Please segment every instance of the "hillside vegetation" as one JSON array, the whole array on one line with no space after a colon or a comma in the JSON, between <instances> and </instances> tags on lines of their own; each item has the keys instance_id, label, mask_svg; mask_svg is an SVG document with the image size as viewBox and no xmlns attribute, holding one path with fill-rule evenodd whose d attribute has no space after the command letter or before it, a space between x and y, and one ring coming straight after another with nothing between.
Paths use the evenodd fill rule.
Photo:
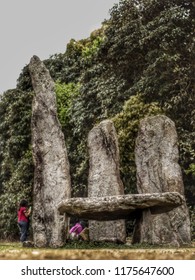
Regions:
<instances>
[{"instance_id":1,"label":"hillside vegetation","mask_svg":"<svg viewBox=\"0 0 195 280\"><path fill-rule=\"evenodd\" d=\"M164 113L175 122L179 139L180 163L182 170L187 201L191 211L193 233L195 225L193 205L195 204L195 64L195 0L166 0L162 1L152 0L122 0L111 9L109 19L102 23L101 29L93 31L89 38L78 41L72 39L68 44L63 54L55 54L44 61L50 72L56 84L56 91L59 117L65 137L71 169L72 191L73 196L87 196L88 159L86 140L89 130L96 124L107 117L113 120L117 130L119 140L121 163L121 175L125 188L125 193L136 193L136 186L134 148L139 122L144 116ZM17 205L21 198L26 197L32 204L33 168L31 145L31 110L32 100L34 95L28 69L26 65L18 79L16 88L5 92L2 96L0 102L0 238L14 238L18 236L18 230L16 225Z\"/></svg>"}]
</instances>

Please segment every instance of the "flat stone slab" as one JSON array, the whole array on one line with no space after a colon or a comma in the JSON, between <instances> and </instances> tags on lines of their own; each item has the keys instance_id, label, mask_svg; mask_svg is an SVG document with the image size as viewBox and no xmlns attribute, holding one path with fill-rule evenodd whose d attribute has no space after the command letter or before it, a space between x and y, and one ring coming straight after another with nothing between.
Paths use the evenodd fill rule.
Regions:
<instances>
[{"instance_id":1,"label":"flat stone slab","mask_svg":"<svg viewBox=\"0 0 195 280\"><path fill-rule=\"evenodd\" d=\"M163 193L156 193L140 194L120 195L114 196L96 197L84 198L82 197L66 199L61 202L58 206L58 211L62 214L67 213L67 215L89 220L97 220L101 221L108 220L114 220L128 218L132 212L141 209L151 208L151 211L155 213L163 213L171 210L183 204L185 200L183 196L176 192L167 192Z\"/></svg>"}]
</instances>

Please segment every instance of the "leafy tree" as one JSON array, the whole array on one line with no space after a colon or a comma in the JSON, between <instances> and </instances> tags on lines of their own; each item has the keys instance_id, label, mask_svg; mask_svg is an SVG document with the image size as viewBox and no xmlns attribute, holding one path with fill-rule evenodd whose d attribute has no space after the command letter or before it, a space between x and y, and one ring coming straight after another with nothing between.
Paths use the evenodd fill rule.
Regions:
<instances>
[{"instance_id":1,"label":"leafy tree","mask_svg":"<svg viewBox=\"0 0 195 280\"><path fill-rule=\"evenodd\" d=\"M0 179L1 177L0 186L1 193L0 198L0 237L13 237L17 235L18 231L16 226L17 222L16 215L17 217L17 206L20 199L26 197L31 203L32 197L33 167L30 142L31 142L31 133L30 129L31 117L31 106L33 95L31 92L27 93L16 89L5 92L0 101L0 116L1 120L0 129L0 144L1 142L0 151L1 158Z\"/></svg>"},{"instance_id":2,"label":"leafy tree","mask_svg":"<svg viewBox=\"0 0 195 280\"><path fill-rule=\"evenodd\" d=\"M57 105L58 117L62 126L64 133L65 131L65 134L67 129L67 134L70 128L68 128L70 121L70 116L69 111L72 105L73 99L77 97L79 93L79 84L69 83L70 84L61 83L58 81L57 80L55 88L55 92L57 97Z\"/></svg>"},{"instance_id":3,"label":"leafy tree","mask_svg":"<svg viewBox=\"0 0 195 280\"><path fill-rule=\"evenodd\" d=\"M193 171L192 167L194 163L195 155L195 133L194 135L195 127L195 82L194 78L195 62L194 42L195 20L195 6L193 1L189 0L159 1L152 0L150 1L140 1L141 9L141 19L143 24L141 45L146 52L145 58L146 62L142 75L138 82L132 86L132 90L137 89L144 97L145 102L158 101L160 105L164 108L165 112L176 124L179 137L180 161L184 177L184 181L186 189L186 193L189 201L192 201L195 194L194 179L192 175Z\"/></svg>"},{"instance_id":4,"label":"leafy tree","mask_svg":"<svg viewBox=\"0 0 195 280\"><path fill-rule=\"evenodd\" d=\"M194 95L194 54L193 50L194 42L194 7L191 1L154 1L156 0L144 1L125 0L120 2L119 5L115 5L111 11L110 19L104 23L101 43L94 55L90 56L91 61L86 69L83 69L80 81L80 94L74 101L71 109L73 133L78 140L77 147L81 147L77 150L77 155L81 159L80 163L82 172L78 174L77 180L80 181L83 175L86 179L86 170L83 166L87 167L87 158L82 156L87 153L85 149L86 144L85 140L90 129L98 122L106 118L111 118L122 110L123 103L138 92L142 95L144 103L158 102L161 108L176 124L180 141L180 161L186 185L186 191L192 184L190 174L185 175L185 170L192 170L188 168L194 163Z\"/></svg>"},{"instance_id":5,"label":"leafy tree","mask_svg":"<svg viewBox=\"0 0 195 280\"><path fill-rule=\"evenodd\" d=\"M137 193L136 182L136 171L134 150L135 148L135 140L137 136L140 120L147 116L160 114L162 111L159 107L157 103L145 104L142 99L139 93L138 95L133 96L127 101L126 101L122 111L113 118L114 123L117 131L119 143L120 157L120 165L121 177L124 184L126 194L127 193Z\"/></svg>"}]
</instances>

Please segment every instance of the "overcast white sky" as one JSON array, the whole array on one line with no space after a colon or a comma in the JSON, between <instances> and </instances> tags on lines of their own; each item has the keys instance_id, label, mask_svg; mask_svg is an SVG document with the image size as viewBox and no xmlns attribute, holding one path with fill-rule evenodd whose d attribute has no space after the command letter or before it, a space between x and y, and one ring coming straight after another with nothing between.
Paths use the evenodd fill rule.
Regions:
<instances>
[{"instance_id":1,"label":"overcast white sky","mask_svg":"<svg viewBox=\"0 0 195 280\"><path fill-rule=\"evenodd\" d=\"M24 66L29 63L30 59L33 55L38 55L42 60L47 58L52 54L65 52L66 46L71 38L78 39L87 38L93 30L101 26L101 22L105 19L109 18L109 10L115 3L119 3L119 0L0 0L0 93L12 88L16 88L16 81Z\"/></svg>"}]
</instances>

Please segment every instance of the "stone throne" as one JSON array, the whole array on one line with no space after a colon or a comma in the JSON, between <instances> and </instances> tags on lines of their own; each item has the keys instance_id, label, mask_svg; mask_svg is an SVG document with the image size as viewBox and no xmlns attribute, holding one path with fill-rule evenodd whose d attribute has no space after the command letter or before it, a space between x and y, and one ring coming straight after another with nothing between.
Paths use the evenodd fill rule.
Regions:
<instances>
[{"instance_id":1,"label":"stone throne","mask_svg":"<svg viewBox=\"0 0 195 280\"><path fill-rule=\"evenodd\" d=\"M133 243L166 244L176 246L191 243L190 232L190 224L188 211L185 200L183 183L178 160L177 135L174 123L164 115L145 118L141 123L136 143L135 151L137 170L137 184L138 194L124 195L123 185L120 179L119 170L119 153L116 133L112 122L108 120L102 122L90 131L88 141L90 160L89 183L89 198L70 198L71 186L69 170L69 165L64 138L57 116L57 111L54 84L47 69L38 57L34 56L30 61L29 69L35 94L32 110L32 137L33 157L35 168L33 198L33 212L32 221L34 244L38 247L62 247L65 242L65 230L68 225L68 216L75 216L89 220L90 240L120 242L125 242L125 226L124 219L128 218L137 208L142 212L137 220L133 236Z\"/></svg>"},{"instance_id":2,"label":"stone throne","mask_svg":"<svg viewBox=\"0 0 195 280\"><path fill-rule=\"evenodd\" d=\"M102 127L114 125L109 121L104 121L94 128L89 134L90 143L89 150L91 161L89 175L89 183L90 190L88 198L72 198L61 202L58 209L62 213L66 212L70 215L75 215L81 218L103 221L123 219L128 218L132 212L138 209L141 214L137 217L132 240L132 243L144 243L160 245L164 244L177 247L191 242L190 229L190 222L189 215L184 196L184 189L181 171L178 161L179 157L177 143L177 135L174 123L167 117L163 115L148 117L141 121L135 148L135 152L137 171L137 186L138 194L125 195L120 193L120 183L114 191L112 188L116 183L116 179L119 175L118 171L118 164L119 160L118 156L114 160L117 167L106 161L104 155L102 158L101 153L109 155L111 146L107 140L113 138L113 131L107 129L108 134L104 140L107 141L107 146L102 144ZM105 240L109 241L113 241L108 230L103 231ZM97 235L94 238L93 231L93 224L88 228L92 230L91 239L98 240ZM107 169L116 178L106 174L107 179L104 176ZM123 232L123 228L119 226L117 230ZM96 223L101 231L100 223ZM108 185L106 180L112 180ZM108 186L105 193L104 186ZM104 227L107 227L105 222Z\"/></svg>"}]
</instances>

